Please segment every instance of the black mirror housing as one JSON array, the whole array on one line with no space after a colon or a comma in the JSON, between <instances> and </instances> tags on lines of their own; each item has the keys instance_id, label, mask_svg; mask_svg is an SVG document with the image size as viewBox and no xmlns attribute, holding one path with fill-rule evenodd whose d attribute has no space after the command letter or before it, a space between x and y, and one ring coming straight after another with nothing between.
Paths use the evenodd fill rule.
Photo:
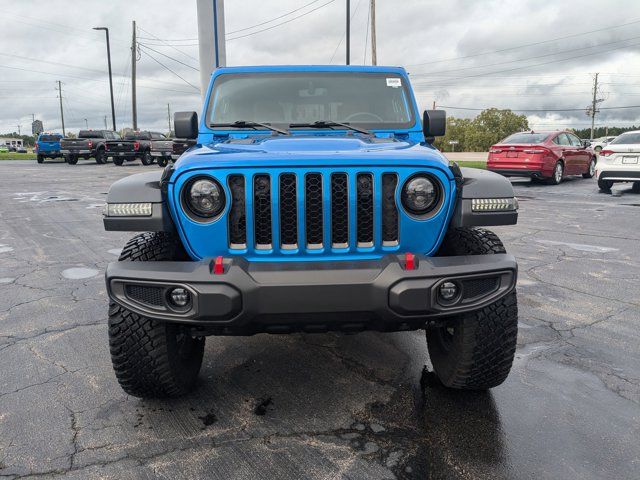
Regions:
<instances>
[{"instance_id":1,"label":"black mirror housing","mask_svg":"<svg viewBox=\"0 0 640 480\"><path fill-rule=\"evenodd\" d=\"M176 112L174 115L174 129L176 138L195 139L198 137L198 116L196 112Z\"/></svg>"},{"instance_id":2,"label":"black mirror housing","mask_svg":"<svg viewBox=\"0 0 640 480\"><path fill-rule=\"evenodd\" d=\"M425 138L430 138L444 136L446 131L446 112L443 110L425 110L423 114L423 131Z\"/></svg>"}]
</instances>

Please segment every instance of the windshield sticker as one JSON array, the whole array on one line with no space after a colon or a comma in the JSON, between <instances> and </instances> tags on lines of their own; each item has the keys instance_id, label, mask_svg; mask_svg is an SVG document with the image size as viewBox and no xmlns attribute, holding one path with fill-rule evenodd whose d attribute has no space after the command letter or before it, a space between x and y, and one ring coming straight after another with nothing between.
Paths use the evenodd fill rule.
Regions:
<instances>
[{"instance_id":1,"label":"windshield sticker","mask_svg":"<svg viewBox=\"0 0 640 480\"><path fill-rule=\"evenodd\" d=\"M386 85L389 87L397 88L402 86L400 78L386 78Z\"/></svg>"}]
</instances>

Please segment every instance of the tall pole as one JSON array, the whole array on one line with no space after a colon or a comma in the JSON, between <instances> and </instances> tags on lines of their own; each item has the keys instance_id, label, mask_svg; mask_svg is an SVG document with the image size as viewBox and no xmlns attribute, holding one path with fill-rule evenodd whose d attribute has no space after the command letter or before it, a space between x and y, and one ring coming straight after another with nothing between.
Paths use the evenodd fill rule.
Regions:
<instances>
[{"instance_id":1,"label":"tall pole","mask_svg":"<svg viewBox=\"0 0 640 480\"><path fill-rule=\"evenodd\" d=\"M226 50L225 31L224 0L197 0L198 34L200 69L201 94L203 98L206 94L212 72L217 68L226 66Z\"/></svg>"},{"instance_id":2,"label":"tall pole","mask_svg":"<svg viewBox=\"0 0 640 480\"><path fill-rule=\"evenodd\" d=\"M596 113L596 109L598 101L597 97L598 77L599 73L595 73L594 77L593 94L592 98L591 117L591 125L590 140L593 140L594 136L595 119Z\"/></svg>"},{"instance_id":3,"label":"tall pole","mask_svg":"<svg viewBox=\"0 0 640 480\"><path fill-rule=\"evenodd\" d=\"M104 119L105 130L108 129L107 122L107 117L105 114Z\"/></svg>"},{"instance_id":4,"label":"tall pole","mask_svg":"<svg viewBox=\"0 0 640 480\"><path fill-rule=\"evenodd\" d=\"M84 118L85 123L87 131L89 128L88 123L88 119L86 118Z\"/></svg>"},{"instance_id":5,"label":"tall pole","mask_svg":"<svg viewBox=\"0 0 640 480\"><path fill-rule=\"evenodd\" d=\"M371 0L370 4L371 12L371 37L372 59L372 65L377 65L377 58L376 35L376 29L375 4L375 0Z\"/></svg>"},{"instance_id":6,"label":"tall pole","mask_svg":"<svg viewBox=\"0 0 640 480\"><path fill-rule=\"evenodd\" d=\"M106 27L94 27L93 30L104 30L106 35L107 55L109 76L110 92L111 109L113 126L113 131L116 131L116 120L115 113L114 98L112 76L112 70L111 61L110 48L109 29ZM105 124L105 129L107 128Z\"/></svg>"},{"instance_id":7,"label":"tall pole","mask_svg":"<svg viewBox=\"0 0 640 480\"><path fill-rule=\"evenodd\" d=\"M136 69L137 57L136 30L136 23L135 19L132 23L132 41L131 52L132 60L131 71L132 75L131 79L132 89L132 124L133 130L137 130L137 106L136 83Z\"/></svg>"},{"instance_id":8,"label":"tall pole","mask_svg":"<svg viewBox=\"0 0 640 480\"><path fill-rule=\"evenodd\" d=\"M59 95L60 108L61 120L62 125L63 137L66 137L65 127L64 120L64 116L62 98L61 85L61 81L57 81L58 85Z\"/></svg>"},{"instance_id":9,"label":"tall pole","mask_svg":"<svg viewBox=\"0 0 640 480\"><path fill-rule=\"evenodd\" d=\"M169 126L169 135L171 135L172 128L171 121L171 116L170 105L168 102L167 104L168 124Z\"/></svg>"},{"instance_id":10,"label":"tall pole","mask_svg":"<svg viewBox=\"0 0 640 480\"><path fill-rule=\"evenodd\" d=\"M347 0L346 3L346 65L350 65L350 9L350 0Z\"/></svg>"}]
</instances>

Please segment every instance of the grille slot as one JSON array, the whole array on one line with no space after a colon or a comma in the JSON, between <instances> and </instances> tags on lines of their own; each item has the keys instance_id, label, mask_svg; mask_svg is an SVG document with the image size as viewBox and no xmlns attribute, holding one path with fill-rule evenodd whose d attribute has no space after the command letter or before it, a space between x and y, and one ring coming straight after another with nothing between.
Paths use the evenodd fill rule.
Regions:
<instances>
[{"instance_id":1,"label":"grille slot","mask_svg":"<svg viewBox=\"0 0 640 480\"><path fill-rule=\"evenodd\" d=\"M471 279L463 281L463 300L470 299L491 293L497 289L499 285L499 277L490 277L492 278Z\"/></svg>"},{"instance_id":2,"label":"grille slot","mask_svg":"<svg viewBox=\"0 0 640 480\"><path fill-rule=\"evenodd\" d=\"M272 227L271 204L271 180L269 175L263 174L254 176L254 209L255 241L256 249L272 249Z\"/></svg>"},{"instance_id":3,"label":"grille slot","mask_svg":"<svg viewBox=\"0 0 640 480\"><path fill-rule=\"evenodd\" d=\"M305 215L306 237L307 247L312 249L315 248L322 248L323 242L323 209L322 186L322 176L318 173L308 173L305 179Z\"/></svg>"},{"instance_id":4,"label":"grille slot","mask_svg":"<svg viewBox=\"0 0 640 480\"><path fill-rule=\"evenodd\" d=\"M229 214L229 239L231 248L241 249L246 248L246 217L245 194L245 178L241 175L230 175L228 182L231 193L231 206Z\"/></svg>"},{"instance_id":5,"label":"grille slot","mask_svg":"<svg viewBox=\"0 0 640 480\"><path fill-rule=\"evenodd\" d=\"M398 244L398 211L395 199L395 193L398 181L396 174L383 174L382 179L382 238L384 246L394 246Z\"/></svg>"},{"instance_id":6,"label":"grille slot","mask_svg":"<svg viewBox=\"0 0 640 480\"><path fill-rule=\"evenodd\" d=\"M290 173L280 175L279 185L280 227L280 236L281 244L283 249L293 249L297 248L298 229L297 224L297 193L296 176Z\"/></svg>"},{"instance_id":7,"label":"grille slot","mask_svg":"<svg viewBox=\"0 0 640 480\"><path fill-rule=\"evenodd\" d=\"M126 285L126 296L133 300L154 307L163 307L164 305L163 287L159 287L139 285Z\"/></svg>"},{"instance_id":8,"label":"grille slot","mask_svg":"<svg viewBox=\"0 0 640 480\"><path fill-rule=\"evenodd\" d=\"M373 176L370 174L357 174L357 242L359 247L369 247L373 246L374 236L373 187Z\"/></svg>"},{"instance_id":9,"label":"grille slot","mask_svg":"<svg viewBox=\"0 0 640 480\"><path fill-rule=\"evenodd\" d=\"M332 246L335 248L344 248L348 247L349 239L349 214L348 184L347 175L343 173L335 173L331 175L331 232Z\"/></svg>"}]
</instances>

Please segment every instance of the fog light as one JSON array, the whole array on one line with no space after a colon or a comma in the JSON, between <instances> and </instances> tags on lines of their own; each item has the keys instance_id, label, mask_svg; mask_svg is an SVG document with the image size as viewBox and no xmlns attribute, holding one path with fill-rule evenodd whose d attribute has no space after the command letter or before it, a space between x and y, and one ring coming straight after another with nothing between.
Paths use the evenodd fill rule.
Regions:
<instances>
[{"instance_id":1,"label":"fog light","mask_svg":"<svg viewBox=\"0 0 640 480\"><path fill-rule=\"evenodd\" d=\"M176 287L171 290L169 296L171 303L175 306L180 308L184 308L189 304L191 300L191 296L189 292L184 288L180 287Z\"/></svg>"},{"instance_id":2,"label":"fog light","mask_svg":"<svg viewBox=\"0 0 640 480\"><path fill-rule=\"evenodd\" d=\"M452 282L444 282L439 289L439 294L441 299L445 301L450 301L456 298L458 294L458 288L456 284Z\"/></svg>"}]
</instances>

